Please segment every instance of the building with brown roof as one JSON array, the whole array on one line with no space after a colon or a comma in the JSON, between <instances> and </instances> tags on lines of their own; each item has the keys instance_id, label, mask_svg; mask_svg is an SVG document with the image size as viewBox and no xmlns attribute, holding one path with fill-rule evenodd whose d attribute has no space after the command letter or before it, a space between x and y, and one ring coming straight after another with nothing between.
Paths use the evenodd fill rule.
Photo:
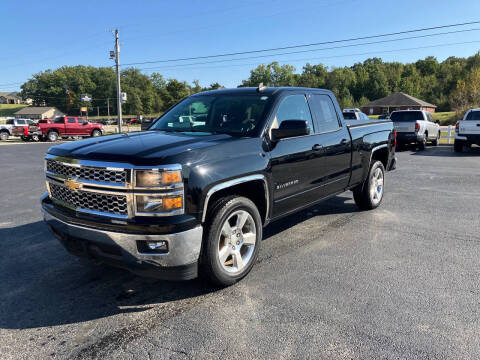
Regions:
<instances>
[{"instance_id":1,"label":"building with brown roof","mask_svg":"<svg viewBox=\"0 0 480 360\"><path fill-rule=\"evenodd\" d=\"M389 114L393 111L398 110L425 110L434 113L437 106L416 98L407 94L401 92L397 92L383 98L375 100L361 107L363 112L369 115L374 115Z\"/></svg>"},{"instance_id":2,"label":"building with brown roof","mask_svg":"<svg viewBox=\"0 0 480 360\"><path fill-rule=\"evenodd\" d=\"M58 116L64 116L65 114L60 111L55 107L39 107L29 106L22 109L14 113L14 116L20 118L39 119L54 118Z\"/></svg>"}]
</instances>

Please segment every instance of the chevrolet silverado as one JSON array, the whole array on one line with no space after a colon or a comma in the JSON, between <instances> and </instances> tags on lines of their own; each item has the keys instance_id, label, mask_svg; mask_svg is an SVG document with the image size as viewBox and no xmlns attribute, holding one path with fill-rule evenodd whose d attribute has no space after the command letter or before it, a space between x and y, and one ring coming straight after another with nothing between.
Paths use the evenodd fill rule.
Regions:
<instances>
[{"instance_id":1,"label":"chevrolet silverado","mask_svg":"<svg viewBox=\"0 0 480 360\"><path fill-rule=\"evenodd\" d=\"M181 101L153 123L147 131L130 134L119 134L67 143L50 148L45 159L47 192L40 198L45 220L53 233L71 253L122 267L141 275L173 280L196 278L199 273L206 276L214 283L225 286L237 282L251 270L260 248L263 226L351 189L356 205L364 211L380 206L385 193L385 172L395 168L395 133L391 121L345 121L333 93L327 90L303 88L277 88L261 86L257 88L224 89L195 94Z\"/></svg>"}]
</instances>

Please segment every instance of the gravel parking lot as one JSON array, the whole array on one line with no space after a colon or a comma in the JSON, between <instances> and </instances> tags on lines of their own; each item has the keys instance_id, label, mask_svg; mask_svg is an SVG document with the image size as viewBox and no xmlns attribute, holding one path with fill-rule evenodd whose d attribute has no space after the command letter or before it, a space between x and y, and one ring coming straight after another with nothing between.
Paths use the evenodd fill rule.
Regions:
<instances>
[{"instance_id":1,"label":"gravel parking lot","mask_svg":"<svg viewBox=\"0 0 480 360\"><path fill-rule=\"evenodd\" d=\"M2 359L61 358L138 358L175 359L208 358L292 358L333 359L407 358L433 359L480 359L480 262L480 148L457 156L451 147L428 148L425 152L404 151L398 154L398 170L387 174L386 197L381 207L373 212L358 212L349 192L266 228L258 263L250 275L237 285L221 290L212 288L200 280L181 283L173 283L139 278L125 271L99 266L91 266L68 254L50 234L43 223L39 206L39 197L44 190L43 157L50 144L38 143L0 146L1 181L0 196L0 353Z\"/></svg>"}]
</instances>

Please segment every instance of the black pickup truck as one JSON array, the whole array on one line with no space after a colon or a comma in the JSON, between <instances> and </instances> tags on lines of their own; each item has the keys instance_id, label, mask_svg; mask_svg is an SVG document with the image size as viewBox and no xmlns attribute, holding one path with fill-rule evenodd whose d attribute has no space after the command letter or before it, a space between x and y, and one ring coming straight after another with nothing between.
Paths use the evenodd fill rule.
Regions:
<instances>
[{"instance_id":1,"label":"black pickup truck","mask_svg":"<svg viewBox=\"0 0 480 360\"><path fill-rule=\"evenodd\" d=\"M346 122L332 92L320 89L259 87L208 91L190 96L173 107L151 125L148 131L129 134L121 134L70 142L50 148L45 160L47 191L40 199L45 220L53 233L70 252L122 267L142 275L173 280L197 278L199 270L217 284L230 285L244 277L254 265L262 241L262 228L269 223L351 189L359 209L373 209L381 204L384 194L385 171L395 169L395 134L391 121L360 121Z\"/></svg>"}]
</instances>

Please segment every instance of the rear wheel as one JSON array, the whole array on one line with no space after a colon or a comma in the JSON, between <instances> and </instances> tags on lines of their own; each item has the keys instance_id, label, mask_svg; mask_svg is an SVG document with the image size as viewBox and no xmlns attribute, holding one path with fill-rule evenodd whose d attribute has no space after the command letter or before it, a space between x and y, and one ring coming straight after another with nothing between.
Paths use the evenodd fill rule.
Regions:
<instances>
[{"instance_id":1,"label":"rear wheel","mask_svg":"<svg viewBox=\"0 0 480 360\"><path fill-rule=\"evenodd\" d=\"M205 273L212 282L221 286L230 286L246 276L253 266L257 257L262 237L262 222L258 209L252 201L244 197L236 196L229 196L218 201L214 204L210 213L211 220L204 234L204 245L202 264Z\"/></svg>"},{"instance_id":2,"label":"rear wheel","mask_svg":"<svg viewBox=\"0 0 480 360\"><path fill-rule=\"evenodd\" d=\"M47 134L47 138L49 142L55 142L57 141L59 136L57 132L55 131L51 131Z\"/></svg>"},{"instance_id":3,"label":"rear wheel","mask_svg":"<svg viewBox=\"0 0 480 360\"><path fill-rule=\"evenodd\" d=\"M0 134L0 140L4 141L7 140L8 140L9 136L9 132L7 131L1 131Z\"/></svg>"},{"instance_id":4,"label":"rear wheel","mask_svg":"<svg viewBox=\"0 0 480 360\"><path fill-rule=\"evenodd\" d=\"M421 150L425 150L427 141L427 138L425 134L424 134L422 139L418 144L418 149Z\"/></svg>"},{"instance_id":5,"label":"rear wheel","mask_svg":"<svg viewBox=\"0 0 480 360\"><path fill-rule=\"evenodd\" d=\"M36 142L40 141L40 136L36 134L32 135L31 136L32 141Z\"/></svg>"},{"instance_id":6,"label":"rear wheel","mask_svg":"<svg viewBox=\"0 0 480 360\"><path fill-rule=\"evenodd\" d=\"M356 204L359 209L364 210L371 210L377 208L381 203L383 199L384 192L385 176L385 170L383 165L381 161L375 161L371 166L368 176L364 183L360 186L353 190L354 199Z\"/></svg>"},{"instance_id":7,"label":"rear wheel","mask_svg":"<svg viewBox=\"0 0 480 360\"><path fill-rule=\"evenodd\" d=\"M463 141L459 140L455 140L454 143L454 151L459 153L463 152L464 145L465 145Z\"/></svg>"}]
</instances>

